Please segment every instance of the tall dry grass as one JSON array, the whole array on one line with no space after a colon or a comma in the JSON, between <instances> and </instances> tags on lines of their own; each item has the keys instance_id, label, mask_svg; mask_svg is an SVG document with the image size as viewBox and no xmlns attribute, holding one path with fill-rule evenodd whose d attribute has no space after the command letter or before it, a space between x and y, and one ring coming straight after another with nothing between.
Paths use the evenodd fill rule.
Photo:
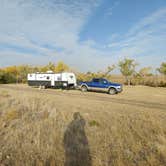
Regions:
<instances>
[{"instance_id":1,"label":"tall dry grass","mask_svg":"<svg viewBox=\"0 0 166 166\"><path fill-rule=\"evenodd\" d=\"M125 105L117 105L113 103L109 104L104 102L89 101L85 99L75 99L45 95L25 92L24 94L9 90L9 91L0 91L0 161L1 165L29 166L32 165L42 166L47 165L54 166L68 166L75 162L75 165L86 166L84 165L105 166L144 166L149 165L158 166L162 166L166 165L166 128L165 124L166 120L166 113L163 111L137 108L133 106L129 107ZM74 116L76 112L79 112L81 119Z\"/></svg>"}]
</instances>

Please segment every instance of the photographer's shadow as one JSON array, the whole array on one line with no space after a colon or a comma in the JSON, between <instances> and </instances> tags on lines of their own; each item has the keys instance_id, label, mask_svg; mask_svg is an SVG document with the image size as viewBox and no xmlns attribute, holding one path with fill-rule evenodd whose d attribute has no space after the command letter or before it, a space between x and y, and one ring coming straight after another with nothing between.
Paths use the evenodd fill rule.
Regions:
<instances>
[{"instance_id":1,"label":"photographer's shadow","mask_svg":"<svg viewBox=\"0 0 166 166\"><path fill-rule=\"evenodd\" d=\"M82 117L79 112L75 113L74 113L72 122L69 124L65 132L64 137L65 158L65 166L91 166L91 159L88 142L85 132L84 128L85 124L85 120Z\"/></svg>"}]
</instances>

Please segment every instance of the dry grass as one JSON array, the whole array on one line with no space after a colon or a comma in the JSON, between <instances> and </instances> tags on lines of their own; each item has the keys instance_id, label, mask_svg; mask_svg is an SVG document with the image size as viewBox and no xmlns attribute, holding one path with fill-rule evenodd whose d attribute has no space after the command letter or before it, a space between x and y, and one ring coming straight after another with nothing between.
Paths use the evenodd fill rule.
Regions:
<instances>
[{"instance_id":1,"label":"dry grass","mask_svg":"<svg viewBox=\"0 0 166 166\"><path fill-rule=\"evenodd\" d=\"M121 94L113 96L109 96L105 94L89 93L85 94L75 91L66 92L54 90L58 95L43 93L38 93L36 90L32 91L13 90L6 88L0 88L0 163L3 165L27 166L32 165L42 166L47 165L54 166L61 166L65 164L65 166L74 166L73 161L78 165L84 166L88 165L99 166L142 166L146 165L161 166L166 166L166 111L159 108L143 107L135 105L115 103L104 99L106 97L111 100L116 99L129 99L135 101L145 101L151 103L165 104L166 94L166 89L162 88L156 88L140 86L136 87L124 87L125 91ZM103 97L104 100L91 100L91 95L98 97ZM70 96L70 93L77 94L77 96Z\"/></svg>"},{"instance_id":2,"label":"dry grass","mask_svg":"<svg viewBox=\"0 0 166 166\"><path fill-rule=\"evenodd\" d=\"M166 87L166 77L163 75L155 75L151 76L147 76L140 78L142 77L138 78L132 78L131 80L131 84L134 85L143 85L155 87ZM111 80L112 82L116 82L124 84L125 83L127 84L124 76L120 75L111 75Z\"/></svg>"}]
</instances>

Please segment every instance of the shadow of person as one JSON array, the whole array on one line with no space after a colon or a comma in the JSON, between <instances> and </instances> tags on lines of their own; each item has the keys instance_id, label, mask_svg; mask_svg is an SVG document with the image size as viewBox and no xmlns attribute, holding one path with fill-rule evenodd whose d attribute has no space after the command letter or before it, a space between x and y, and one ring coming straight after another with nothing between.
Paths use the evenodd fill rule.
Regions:
<instances>
[{"instance_id":1,"label":"shadow of person","mask_svg":"<svg viewBox=\"0 0 166 166\"><path fill-rule=\"evenodd\" d=\"M85 120L82 117L79 112L75 112L77 113L74 113L72 122L69 124L65 132L64 137L65 158L65 166L91 166L91 159L88 142L85 132L84 128L85 124Z\"/></svg>"}]
</instances>

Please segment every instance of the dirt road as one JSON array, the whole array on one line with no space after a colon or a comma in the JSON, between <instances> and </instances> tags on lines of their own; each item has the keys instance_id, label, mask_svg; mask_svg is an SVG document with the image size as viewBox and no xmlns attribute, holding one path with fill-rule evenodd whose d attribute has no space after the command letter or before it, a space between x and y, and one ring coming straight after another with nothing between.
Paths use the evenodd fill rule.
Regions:
<instances>
[{"instance_id":1,"label":"dirt road","mask_svg":"<svg viewBox=\"0 0 166 166\"><path fill-rule=\"evenodd\" d=\"M63 96L71 98L77 98L91 100L99 101L103 101L112 103L123 104L131 105L141 107L150 108L154 108L162 110L166 110L166 105L164 101L165 99L166 101L166 89L164 88L156 88L139 86L137 87L125 87L123 93L112 96L104 93L102 93L88 92L84 93L77 90L64 90L50 89L40 90L36 88L29 87L26 85L0 85L0 89L8 89L16 91L29 92L34 92L42 94L48 94L58 96ZM145 91L149 90L148 91L148 92Z\"/></svg>"}]
</instances>

